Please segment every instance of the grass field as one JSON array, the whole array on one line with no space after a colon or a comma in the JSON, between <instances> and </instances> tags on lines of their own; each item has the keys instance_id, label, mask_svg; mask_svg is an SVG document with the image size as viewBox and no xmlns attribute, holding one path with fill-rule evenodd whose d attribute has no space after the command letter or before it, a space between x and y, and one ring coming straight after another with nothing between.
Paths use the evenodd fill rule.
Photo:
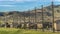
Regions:
<instances>
[{"instance_id":1,"label":"grass field","mask_svg":"<svg viewBox=\"0 0 60 34\"><path fill-rule=\"evenodd\" d=\"M9 28L0 28L0 34L60 34L60 32L55 33L49 32L43 32L39 30L38 31L34 30L27 30L21 29Z\"/></svg>"}]
</instances>

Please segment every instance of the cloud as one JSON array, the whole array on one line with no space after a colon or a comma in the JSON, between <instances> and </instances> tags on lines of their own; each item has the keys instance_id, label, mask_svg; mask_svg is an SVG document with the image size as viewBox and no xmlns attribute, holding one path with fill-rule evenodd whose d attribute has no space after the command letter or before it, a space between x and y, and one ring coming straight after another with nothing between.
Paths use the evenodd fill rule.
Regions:
<instances>
[{"instance_id":1,"label":"cloud","mask_svg":"<svg viewBox=\"0 0 60 34\"><path fill-rule=\"evenodd\" d=\"M37 0L0 0L1 1L17 1L21 2L28 1L39 1Z\"/></svg>"},{"instance_id":2,"label":"cloud","mask_svg":"<svg viewBox=\"0 0 60 34\"><path fill-rule=\"evenodd\" d=\"M54 1L59 1L60 3L60 0L56 0Z\"/></svg>"},{"instance_id":3,"label":"cloud","mask_svg":"<svg viewBox=\"0 0 60 34\"><path fill-rule=\"evenodd\" d=\"M7 7L12 7L14 5L0 5L0 6Z\"/></svg>"},{"instance_id":4,"label":"cloud","mask_svg":"<svg viewBox=\"0 0 60 34\"><path fill-rule=\"evenodd\" d=\"M26 2L37 1L42 1L42 0L0 0L1 1L9 1L20 2L25 2L28 1ZM49 0L52 1L60 1L60 0ZM47 1L48 0L44 0L43 1Z\"/></svg>"},{"instance_id":5,"label":"cloud","mask_svg":"<svg viewBox=\"0 0 60 34\"><path fill-rule=\"evenodd\" d=\"M13 0L0 0L1 1L15 1Z\"/></svg>"},{"instance_id":6,"label":"cloud","mask_svg":"<svg viewBox=\"0 0 60 34\"><path fill-rule=\"evenodd\" d=\"M50 0L53 1L60 2L60 0Z\"/></svg>"},{"instance_id":7,"label":"cloud","mask_svg":"<svg viewBox=\"0 0 60 34\"><path fill-rule=\"evenodd\" d=\"M37 0L15 0L18 1L39 1Z\"/></svg>"}]
</instances>

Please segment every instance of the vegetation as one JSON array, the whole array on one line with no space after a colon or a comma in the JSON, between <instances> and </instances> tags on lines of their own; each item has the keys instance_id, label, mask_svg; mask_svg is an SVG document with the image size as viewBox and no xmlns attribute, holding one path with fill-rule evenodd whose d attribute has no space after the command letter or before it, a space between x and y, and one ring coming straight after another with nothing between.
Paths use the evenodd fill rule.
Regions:
<instances>
[{"instance_id":1,"label":"vegetation","mask_svg":"<svg viewBox=\"0 0 60 34\"><path fill-rule=\"evenodd\" d=\"M20 29L12 28L0 28L0 34L60 34L59 32L55 33L51 32L43 32L39 30L35 31L37 30L29 30L25 29L24 31L24 29Z\"/></svg>"}]
</instances>

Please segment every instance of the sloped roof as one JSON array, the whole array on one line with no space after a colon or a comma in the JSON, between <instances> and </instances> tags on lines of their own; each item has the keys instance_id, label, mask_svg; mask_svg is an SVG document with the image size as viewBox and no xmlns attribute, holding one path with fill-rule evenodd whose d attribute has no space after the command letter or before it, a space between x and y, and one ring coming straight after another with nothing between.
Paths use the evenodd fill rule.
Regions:
<instances>
[{"instance_id":1,"label":"sloped roof","mask_svg":"<svg viewBox=\"0 0 60 34\"><path fill-rule=\"evenodd\" d=\"M59 23L60 23L60 20L57 20L54 22Z\"/></svg>"}]
</instances>

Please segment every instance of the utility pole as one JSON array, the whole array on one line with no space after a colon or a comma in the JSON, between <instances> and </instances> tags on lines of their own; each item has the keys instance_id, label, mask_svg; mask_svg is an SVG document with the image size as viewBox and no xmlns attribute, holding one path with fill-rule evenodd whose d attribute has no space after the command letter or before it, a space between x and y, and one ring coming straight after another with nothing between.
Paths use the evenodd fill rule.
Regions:
<instances>
[{"instance_id":1,"label":"utility pole","mask_svg":"<svg viewBox=\"0 0 60 34\"><path fill-rule=\"evenodd\" d=\"M21 14L19 17L20 21L20 25L21 23L21 18L22 20L21 16Z\"/></svg>"},{"instance_id":2,"label":"utility pole","mask_svg":"<svg viewBox=\"0 0 60 34\"><path fill-rule=\"evenodd\" d=\"M36 28L35 28L37 31L37 19L36 18L37 18L36 14L37 16L36 8L35 6L35 19Z\"/></svg>"},{"instance_id":3,"label":"utility pole","mask_svg":"<svg viewBox=\"0 0 60 34\"><path fill-rule=\"evenodd\" d=\"M19 14L17 17L18 25L19 23Z\"/></svg>"},{"instance_id":4,"label":"utility pole","mask_svg":"<svg viewBox=\"0 0 60 34\"><path fill-rule=\"evenodd\" d=\"M12 24L13 26L11 27L14 27L14 15L12 15L12 20L13 20Z\"/></svg>"},{"instance_id":5,"label":"utility pole","mask_svg":"<svg viewBox=\"0 0 60 34\"><path fill-rule=\"evenodd\" d=\"M18 23L18 14L15 14L16 18L15 21L16 19L16 23Z\"/></svg>"},{"instance_id":6,"label":"utility pole","mask_svg":"<svg viewBox=\"0 0 60 34\"><path fill-rule=\"evenodd\" d=\"M30 19L30 9L29 11L29 17L28 15L29 19L29 30L30 28L30 22L31 24Z\"/></svg>"},{"instance_id":7,"label":"utility pole","mask_svg":"<svg viewBox=\"0 0 60 34\"><path fill-rule=\"evenodd\" d=\"M44 31L44 25L43 27L44 21L44 17L43 8L43 4L42 7L42 31Z\"/></svg>"},{"instance_id":8,"label":"utility pole","mask_svg":"<svg viewBox=\"0 0 60 34\"><path fill-rule=\"evenodd\" d=\"M29 11L29 23L30 21L30 9Z\"/></svg>"},{"instance_id":9,"label":"utility pole","mask_svg":"<svg viewBox=\"0 0 60 34\"><path fill-rule=\"evenodd\" d=\"M25 19L25 10L24 13L24 30L26 28Z\"/></svg>"},{"instance_id":10,"label":"utility pole","mask_svg":"<svg viewBox=\"0 0 60 34\"><path fill-rule=\"evenodd\" d=\"M5 16L4 21L5 19L4 23L5 21L5 29L7 25L6 23L8 22L6 20L7 16Z\"/></svg>"},{"instance_id":11,"label":"utility pole","mask_svg":"<svg viewBox=\"0 0 60 34\"><path fill-rule=\"evenodd\" d=\"M53 32L55 32L54 25L54 5L52 0L52 17L53 23L52 24Z\"/></svg>"},{"instance_id":12,"label":"utility pole","mask_svg":"<svg viewBox=\"0 0 60 34\"><path fill-rule=\"evenodd\" d=\"M35 24L36 22L36 6L35 8Z\"/></svg>"},{"instance_id":13,"label":"utility pole","mask_svg":"<svg viewBox=\"0 0 60 34\"><path fill-rule=\"evenodd\" d=\"M13 26L15 29L16 18L16 16L15 18L16 14L13 14Z\"/></svg>"},{"instance_id":14,"label":"utility pole","mask_svg":"<svg viewBox=\"0 0 60 34\"><path fill-rule=\"evenodd\" d=\"M13 16L11 16L12 20L12 22L10 26L10 28L13 28Z\"/></svg>"}]
</instances>

